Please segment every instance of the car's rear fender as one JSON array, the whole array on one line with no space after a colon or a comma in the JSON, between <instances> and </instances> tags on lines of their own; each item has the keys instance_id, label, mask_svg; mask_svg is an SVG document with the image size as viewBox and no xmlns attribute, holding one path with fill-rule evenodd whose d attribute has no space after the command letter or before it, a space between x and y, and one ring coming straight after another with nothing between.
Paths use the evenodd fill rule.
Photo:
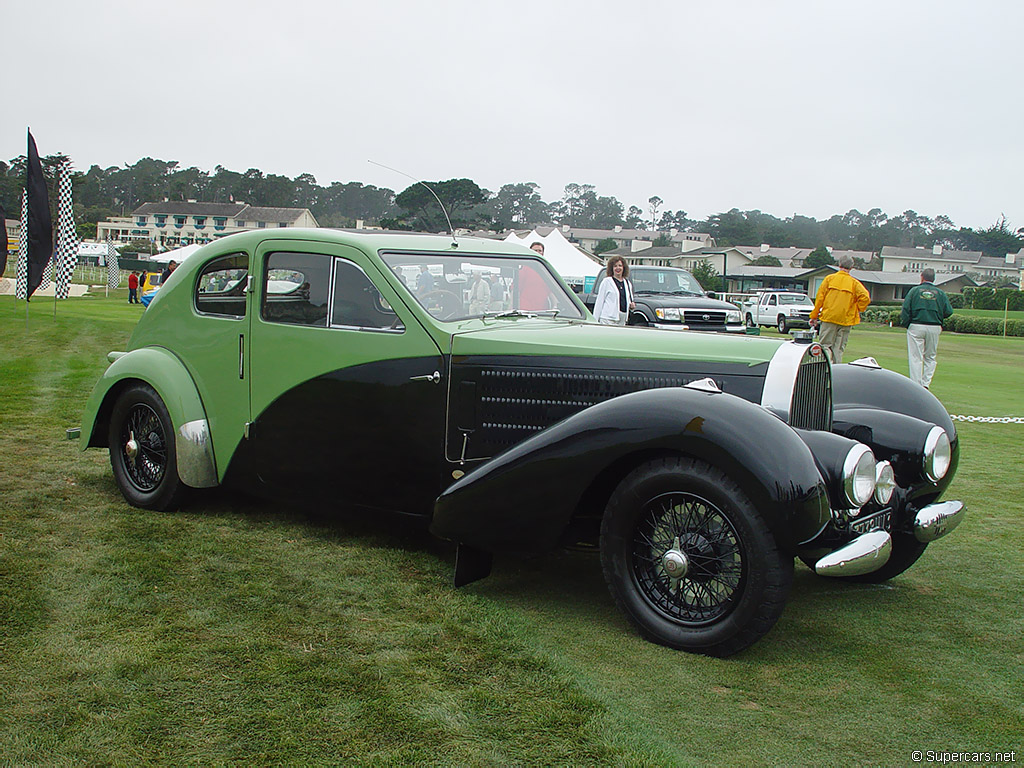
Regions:
<instances>
[{"instance_id":1,"label":"car's rear fender","mask_svg":"<svg viewBox=\"0 0 1024 768\"><path fill-rule=\"evenodd\" d=\"M808 447L789 426L764 409L732 395L683 387L647 390L625 395L590 407L534 435L456 480L436 501L431 530L435 534L481 550L527 553L549 550L559 542L574 514L600 515L609 492L630 469L645 458L669 454L695 457L719 467L736 480L766 519L781 545L790 552L822 531L830 516L827 492Z\"/></svg>"},{"instance_id":2,"label":"car's rear fender","mask_svg":"<svg viewBox=\"0 0 1024 768\"><path fill-rule=\"evenodd\" d=\"M80 446L82 450L92 447L108 447L108 430L111 414L119 394L137 382L147 384L155 390L167 408L176 436L176 456L179 475L185 484L194 487L209 487L217 485L217 472L205 410L194 382L182 362L168 350L158 347L148 347L116 356L92 391L83 414Z\"/></svg>"}]
</instances>

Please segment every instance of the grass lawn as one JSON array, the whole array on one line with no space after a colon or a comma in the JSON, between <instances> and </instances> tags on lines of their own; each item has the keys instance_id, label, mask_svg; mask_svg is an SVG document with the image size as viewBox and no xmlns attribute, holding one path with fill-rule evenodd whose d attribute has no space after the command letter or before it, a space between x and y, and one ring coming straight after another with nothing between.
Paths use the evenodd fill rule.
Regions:
<instances>
[{"instance_id":1,"label":"grass lawn","mask_svg":"<svg viewBox=\"0 0 1024 768\"><path fill-rule=\"evenodd\" d=\"M790 604L775 630L751 649L726 661L679 653L640 640L613 606L593 556L563 552L529 561L498 559L493 577L460 590L450 588L453 548L424 536L308 510L279 508L225 493L208 493L173 515L127 507L114 485L105 451L80 452L62 433L78 424L83 404L111 349L122 349L139 313L121 292L61 302L55 322L52 302L32 302L26 329L25 304L0 296L0 764L290 764L653 765L912 765L912 751L1024 751L1024 532L1024 490L1019 455L1024 425L961 423L962 462L950 496L967 501L970 516L952 536L931 546L917 566L885 586L849 585L819 578L798 564ZM1024 340L942 334L934 391L953 413L1024 416L1018 376L1024 368ZM848 359L871 354L885 367L906 371L905 332L866 324L852 332Z\"/></svg>"}]
</instances>

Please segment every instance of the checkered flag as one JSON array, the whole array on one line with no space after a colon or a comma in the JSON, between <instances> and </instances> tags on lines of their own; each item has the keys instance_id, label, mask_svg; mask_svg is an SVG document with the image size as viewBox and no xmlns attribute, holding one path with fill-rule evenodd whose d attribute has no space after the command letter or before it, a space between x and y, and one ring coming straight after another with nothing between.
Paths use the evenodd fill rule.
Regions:
<instances>
[{"instance_id":1,"label":"checkered flag","mask_svg":"<svg viewBox=\"0 0 1024 768\"><path fill-rule=\"evenodd\" d=\"M73 198L70 161L66 161L58 170L58 212L57 245L54 256L54 262L56 269L56 299L66 299L69 294L70 283L77 261L77 255L79 244L74 225L73 210Z\"/></svg>"},{"instance_id":2,"label":"checkered flag","mask_svg":"<svg viewBox=\"0 0 1024 768\"><path fill-rule=\"evenodd\" d=\"M46 263L38 290L44 290L49 287L52 280L53 264L54 257L51 257Z\"/></svg>"},{"instance_id":3,"label":"checkered flag","mask_svg":"<svg viewBox=\"0 0 1024 768\"><path fill-rule=\"evenodd\" d=\"M22 200L20 231L16 279L16 298L23 300L27 298L28 266L28 207L27 194L23 189Z\"/></svg>"},{"instance_id":4,"label":"checkered flag","mask_svg":"<svg viewBox=\"0 0 1024 768\"><path fill-rule=\"evenodd\" d=\"M121 280L121 276L118 261L118 256L111 237L107 237L107 255L106 259L108 272L107 287L110 291L119 287Z\"/></svg>"}]
</instances>

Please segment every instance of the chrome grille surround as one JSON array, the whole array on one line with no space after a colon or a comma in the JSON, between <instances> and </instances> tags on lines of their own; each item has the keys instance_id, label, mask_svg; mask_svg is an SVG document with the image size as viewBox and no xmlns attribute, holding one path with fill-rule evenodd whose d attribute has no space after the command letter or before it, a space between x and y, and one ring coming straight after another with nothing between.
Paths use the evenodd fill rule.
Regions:
<instances>
[{"instance_id":1,"label":"chrome grille surround","mask_svg":"<svg viewBox=\"0 0 1024 768\"><path fill-rule=\"evenodd\" d=\"M831 431L833 402L832 397L831 365L820 344L788 342L780 346L770 362L762 394L761 405L775 413L795 428Z\"/></svg>"}]
</instances>

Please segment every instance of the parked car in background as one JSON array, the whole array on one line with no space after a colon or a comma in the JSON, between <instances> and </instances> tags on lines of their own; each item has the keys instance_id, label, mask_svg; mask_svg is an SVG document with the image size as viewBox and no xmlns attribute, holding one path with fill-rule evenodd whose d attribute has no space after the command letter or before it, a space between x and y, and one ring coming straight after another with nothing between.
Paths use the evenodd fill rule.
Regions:
<instances>
[{"instance_id":1,"label":"parked car in background","mask_svg":"<svg viewBox=\"0 0 1024 768\"><path fill-rule=\"evenodd\" d=\"M82 447L108 447L114 479L129 504L155 510L176 509L190 491L224 485L326 508L353 508L383 522L395 515L456 543L455 584L486 577L495 553L536 554L565 545L595 550L614 600L645 638L676 648L722 656L737 652L767 633L783 612L797 557L820 574L846 581L883 581L901 573L962 520L964 506L940 499L955 474L960 450L956 430L943 406L926 390L868 360L833 366L818 343L711 334L671 334L599 325L543 258L520 245L480 239L287 228L234 234L197 250L168 278L90 395L79 431ZM691 310L669 302L706 302L675 270L637 268L634 278L658 310ZM466 277L490 280L492 303L485 305ZM418 287L405 276L430 274Z\"/></svg>"},{"instance_id":2,"label":"parked car in background","mask_svg":"<svg viewBox=\"0 0 1024 768\"><path fill-rule=\"evenodd\" d=\"M783 334L794 328L810 328L809 317L814 305L813 301L804 293L785 291L768 290L755 293L751 299L741 305L746 327L765 326L774 326Z\"/></svg>"},{"instance_id":3,"label":"parked car in background","mask_svg":"<svg viewBox=\"0 0 1024 768\"><path fill-rule=\"evenodd\" d=\"M680 268L638 265L630 267L629 277L634 289L636 307L629 315L627 325L655 327L661 329L743 333L745 329L739 309L731 303L707 297L696 278L689 272ZM605 276L603 271L597 275L591 290L583 295L583 300L589 310L594 308L600 283Z\"/></svg>"}]
</instances>

